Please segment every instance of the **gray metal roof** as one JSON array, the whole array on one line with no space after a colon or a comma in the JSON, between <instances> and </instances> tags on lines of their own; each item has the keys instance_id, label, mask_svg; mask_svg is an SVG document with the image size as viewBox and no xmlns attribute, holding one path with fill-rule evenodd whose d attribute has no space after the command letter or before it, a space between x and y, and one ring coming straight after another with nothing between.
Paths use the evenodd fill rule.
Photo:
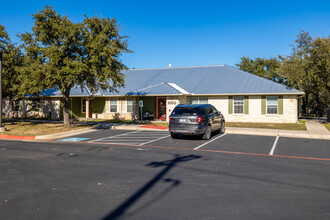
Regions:
<instances>
[{"instance_id":1,"label":"gray metal roof","mask_svg":"<svg viewBox=\"0 0 330 220\"><path fill-rule=\"evenodd\" d=\"M125 87L121 88L118 88L119 93L111 92L100 90L95 96L129 95L178 95L183 94L200 95L217 94L221 95L236 94L304 94L303 92L280 84L269 80L226 65L218 65L214 66L180 67L161 68L155 69L136 69L124 71L125 79ZM76 88L71 91L70 95L91 95L89 91L85 88L82 94L80 88Z\"/></svg>"}]
</instances>

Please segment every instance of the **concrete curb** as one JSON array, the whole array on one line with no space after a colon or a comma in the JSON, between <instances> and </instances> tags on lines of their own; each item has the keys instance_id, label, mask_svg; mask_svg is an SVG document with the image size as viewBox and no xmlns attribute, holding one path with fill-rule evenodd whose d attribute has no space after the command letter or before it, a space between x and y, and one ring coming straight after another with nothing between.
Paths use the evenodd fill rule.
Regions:
<instances>
[{"instance_id":1,"label":"concrete curb","mask_svg":"<svg viewBox=\"0 0 330 220\"><path fill-rule=\"evenodd\" d=\"M47 135L35 136L35 139L38 140L50 140L60 138L62 138L74 135L87 133L97 131L96 129L89 128L86 128L82 129L66 132L59 133Z\"/></svg>"},{"instance_id":2,"label":"concrete curb","mask_svg":"<svg viewBox=\"0 0 330 220\"><path fill-rule=\"evenodd\" d=\"M228 127L227 126L226 131L227 134L239 134L248 135L271 136L276 136L285 137L298 138L317 139L330 140L330 135L311 134L307 131L288 130L268 129L243 128ZM51 140L60 138L64 138L69 136L82 134L96 131L99 129L91 128L84 128L86 129L81 129L68 132L65 132L47 135L35 136L22 136L4 135L0 135L0 139L24 140ZM112 124L106 129L115 130L136 130L159 131L164 131L166 130L144 127L140 125L116 124Z\"/></svg>"},{"instance_id":3,"label":"concrete curb","mask_svg":"<svg viewBox=\"0 0 330 220\"><path fill-rule=\"evenodd\" d=\"M24 136L8 135L0 135L0 139L4 139L17 140L35 140L35 136Z\"/></svg>"},{"instance_id":4,"label":"concrete curb","mask_svg":"<svg viewBox=\"0 0 330 220\"><path fill-rule=\"evenodd\" d=\"M276 136L285 137L298 138L317 139L319 139L330 140L330 135L324 135L312 134L308 133L308 131L285 130L271 129L260 129L240 128L226 128L226 133L229 134L240 134L251 135L270 136Z\"/></svg>"}]
</instances>

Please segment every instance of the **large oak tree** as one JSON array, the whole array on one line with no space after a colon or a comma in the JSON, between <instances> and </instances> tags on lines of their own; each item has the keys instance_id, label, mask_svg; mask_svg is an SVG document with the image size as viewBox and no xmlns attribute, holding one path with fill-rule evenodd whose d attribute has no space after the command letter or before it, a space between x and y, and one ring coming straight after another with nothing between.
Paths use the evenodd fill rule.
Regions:
<instances>
[{"instance_id":1,"label":"large oak tree","mask_svg":"<svg viewBox=\"0 0 330 220\"><path fill-rule=\"evenodd\" d=\"M55 11L52 7L47 6L33 15L34 25L31 33L20 34L25 54L25 64L21 71L22 82L21 89L21 94L31 94L40 93L42 90L50 88L58 88L61 92L63 100L63 109L64 125L70 126L69 115L69 99L70 91L75 85L87 86L92 93L100 89L114 91L119 87L124 86L124 75L120 72L127 67L120 60L121 55L126 52L130 52L127 47L127 37L119 34L119 26L115 19L92 17L87 17L81 22L74 23L66 16L62 16Z\"/></svg>"},{"instance_id":2,"label":"large oak tree","mask_svg":"<svg viewBox=\"0 0 330 220\"><path fill-rule=\"evenodd\" d=\"M283 75L279 74L277 70L280 65L281 65L281 61L279 59L275 58L268 58L270 59L263 58L257 57L259 58L252 59L248 57L241 57L241 62L235 65L238 67L242 70L256 75L265 78L282 84L286 84L286 80L283 76Z\"/></svg>"},{"instance_id":3,"label":"large oak tree","mask_svg":"<svg viewBox=\"0 0 330 220\"><path fill-rule=\"evenodd\" d=\"M303 31L298 34L294 45L292 45L292 50L291 55L282 57L282 64L279 68L278 71L285 75L288 81L289 85L305 92L302 105L304 114L314 114L318 116L324 116L327 107L330 107L330 37L322 37L312 38L308 32Z\"/></svg>"},{"instance_id":4,"label":"large oak tree","mask_svg":"<svg viewBox=\"0 0 330 220\"><path fill-rule=\"evenodd\" d=\"M19 75L19 68L22 66L23 62L22 54L20 49L17 45L12 42L4 26L0 25L0 49L3 55L2 82L2 92L3 98L8 98L10 101L10 109L9 113L12 114L13 103L12 100L18 98L19 94L18 90L20 86Z\"/></svg>"}]
</instances>

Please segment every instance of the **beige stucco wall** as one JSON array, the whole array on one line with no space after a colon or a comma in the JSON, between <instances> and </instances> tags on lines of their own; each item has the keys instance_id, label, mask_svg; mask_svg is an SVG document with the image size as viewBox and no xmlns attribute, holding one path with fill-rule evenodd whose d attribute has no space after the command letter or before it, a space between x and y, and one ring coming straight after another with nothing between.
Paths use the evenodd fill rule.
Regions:
<instances>
[{"instance_id":1,"label":"beige stucco wall","mask_svg":"<svg viewBox=\"0 0 330 220\"><path fill-rule=\"evenodd\" d=\"M174 110L175 106L180 104L183 103L187 103L187 98L184 96L179 97L175 96L169 96L167 97L166 98L166 121L169 121L169 116L172 112Z\"/></svg>"},{"instance_id":2,"label":"beige stucco wall","mask_svg":"<svg viewBox=\"0 0 330 220\"><path fill-rule=\"evenodd\" d=\"M228 114L228 96L214 96L208 98L208 103L213 105L224 114L225 118L227 122L248 122L281 123L293 123L297 122L297 96L283 96L283 115L277 115L279 114L273 115L274 114L268 115L269 114L261 115L261 96L249 96L249 114Z\"/></svg>"},{"instance_id":3,"label":"beige stucco wall","mask_svg":"<svg viewBox=\"0 0 330 220\"><path fill-rule=\"evenodd\" d=\"M117 97L117 112L110 112L110 98L106 98L106 103L105 101L106 109L105 113L99 114L97 114L97 118L106 119L129 120L130 120L134 118L137 119L138 117L139 112L138 111L138 98L136 97L131 97L133 100L133 113L127 112L127 98L123 97ZM93 114L93 118L96 118L96 114Z\"/></svg>"},{"instance_id":4,"label":"beige stucco wall","mask_svg":"<svg viewBox=\"0 0 330 220\"><path fill-rule=\"evenodd\" d=\"M4 103L3 112L6 117L11 117L9 116L18 117L31 117L40 118L40 117L44 118L48 118L50 113L52 121L60 118L60 100L58 99L40 99L39 110L40 111L36 111L30 110L30 109L29 105L33 102L31 100L23 99L24 100L20 100L20 111L15 111L14 112L14 107L12 108L13 110L11 113L10 110L10 104L9 100L6 100L2 103Z\"/></svg>"},{"instance_id":5,"label":"beige stucco wall","mask_svg":"<svg viewBox=\"0 0 330 220\"><path fill-rule=\"evenodd\" d=\"M228 96L210 96L208 99L208 103L213 105L224 115L227 122L253 122L276 123L293 123L297 122L297 101L298 103L297 96L283 96L283 115L261 115L261 96L249 96L249 114L228 114ZM130 120L134 118L138 120L139 108L138 97L133 97L133 113L127 113L127 97L117 97L117 112L110 112L110 98L106 98L106 109L105 113L93 114L93 118L112 119ZM30 101L26 100L22 100L22 112L14 112L14 117L48 117L50 111L51 113L51 119L59 119L61 114L60 111L60 99L41 99L40 104L40 111L28 111L28 104ZM168 121L169 116L177 104L189 103L189 97L183 96L166 96L166 120ZM4 103L3 113L9 118L9 102L7 99ZM155 115L157 115L157 111Z\"/></svg>"}]
</instances>

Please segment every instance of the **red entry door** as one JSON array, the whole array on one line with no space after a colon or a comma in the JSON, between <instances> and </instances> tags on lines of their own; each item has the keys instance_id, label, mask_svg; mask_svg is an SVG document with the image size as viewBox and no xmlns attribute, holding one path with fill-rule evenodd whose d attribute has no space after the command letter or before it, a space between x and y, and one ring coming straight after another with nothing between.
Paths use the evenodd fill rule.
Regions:
<instances>
[{"instance_id":1,"label":"red entry door","mask_svg":"<svg viewBox=\"0 0 330 220\"><path fill-rule=\"evenodd\" d=\"M92 100L89 100L89 118L92 118L92 108L93 110L92 105L93 104Z\"/></svg>"},{"instance_id":2,"label":"red entry door","mask_svg":"<svg viewBox=\"0 0 330 220\"><path fill-rule=\"evenodd\" d=\"M158 98L158 120L162 115L166 114L166 98Z\"/></svg>"}]
</instances>

